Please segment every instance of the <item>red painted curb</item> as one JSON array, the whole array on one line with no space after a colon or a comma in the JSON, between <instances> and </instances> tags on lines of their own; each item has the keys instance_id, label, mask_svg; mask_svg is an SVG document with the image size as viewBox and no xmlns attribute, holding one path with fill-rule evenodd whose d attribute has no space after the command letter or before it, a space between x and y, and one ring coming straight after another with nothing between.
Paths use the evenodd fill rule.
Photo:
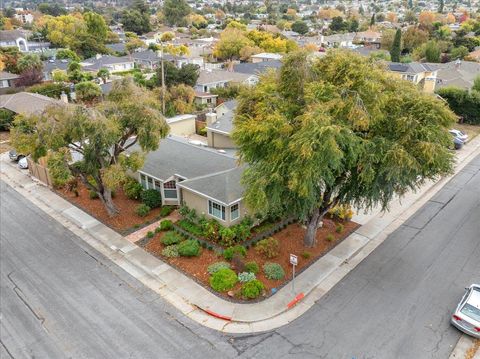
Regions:
<instances>
[{"instance_id":1,"label":"red painted curb","mask_svg":"<svg viewBox=\"0 0 480 359\"><path fill-rule=\"evenodd\" d=\"M300 300L304 298L304 293L299 293L292 301L287 304L287 308L289 308L289 309L296 305Z\"/></svg>"},{"instance_id":2,"label":"red painted curb","mask_svg":"<svg viewBox=\"0 0 480 359\"><path fill-rule=\"evenodd\" d=\"M215 317L221 319L229 321L231 321L232 318L227 316L222 315L207 309L203 309L204 311L210 315Z\"/></svg>"}]
</instances>

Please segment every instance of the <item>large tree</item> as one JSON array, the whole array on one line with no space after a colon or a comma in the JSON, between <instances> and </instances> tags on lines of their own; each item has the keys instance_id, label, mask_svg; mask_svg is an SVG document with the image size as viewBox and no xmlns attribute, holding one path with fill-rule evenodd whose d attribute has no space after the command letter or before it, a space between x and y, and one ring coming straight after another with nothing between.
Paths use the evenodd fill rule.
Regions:
<instances>
[{"instance_id":1,"label":"large tree","mask_svg":"<svg viewBox=\"0 0 480 359\"><path fill-rule=\"evenodd\" d=\"M402 34L401 29L397 29L395 35L394 40L392 46L390 50L391 60L393 62L400 62L401 48L401 38Z\"/></svg>"},{"instance_id":2,"label":"large tree","mask_svg":"<svg viewBox=\"0 0 480 359\"><path fill-rule=\"evenodd\" d=\"M325 214L337 204L348 204L367 209L380 204L385 210L394 195L400 195L417 188L426 181L448 173L452 170L453 155L450 151L451 139L448 129L456 118L442 101L421 92L411 83L392 77L381 65L348 51L333 51L321 59L309 60L306 52L297 52L287 56L278 75L272 72L262 77L257 86L241 93L235 119L234 139L239 147L240 160L249 164L242 179L246 189L245 200L253 213L265 214L269 213L300 217L308 225L303 244L310 247L315 244L316 231Z\"/></svg>"},{"instance_id":3,"label":"large tree","mask_svg":"<svg viewBox=\"0 0 480 359\"><path fill-rule=\"evenodd\" d=\"M142 0L135 0L131 6L122 13L121 21L123 25L124 30L127 31L133 32L137 34L142 34L151 31L150 17L150 13L148 5Z\"/></svg>"},{"instance_id":4,"label":"large tree","mask_svg":"<svg viewBox=\"0 0 480 359\"><path fill-rule=\"evenodd\" d=\"M170 26L185 26L187 23L186 16L190 14L191 10L190 6L188 4L185 0L165 0L163 8L163 13L165 18L165 22Z\"/></svg>"},{"instance_id":5,"label":"large tree","mask_svg":"<svg viewBox=\"0 0 480 359\"><path fill-rule=\"evenodd\" d=\"M126 178L126 170L134 171L140 168L143 162L143 152L158 149L160 139L167 135L168 127L158 109L158 103L151 93L133 84L132 80L127 78L115 83L107 101L94 108L69 105L55 105L47 108L43 113L17 118L12 133L12 140L16 149L23 153L30 153L34 160L47 155L49 171L55 183L59 185L65 184L74 177L79 178L88 189L96 193L111 216L119 213L112 199L112 193ZM78 161L71 161L70 151L77 151L83 158ZM129 156L124 155L126 150L130 151ZM138 145L138 150L133 150L134 145Z\"/></svg>"}]
</instances>

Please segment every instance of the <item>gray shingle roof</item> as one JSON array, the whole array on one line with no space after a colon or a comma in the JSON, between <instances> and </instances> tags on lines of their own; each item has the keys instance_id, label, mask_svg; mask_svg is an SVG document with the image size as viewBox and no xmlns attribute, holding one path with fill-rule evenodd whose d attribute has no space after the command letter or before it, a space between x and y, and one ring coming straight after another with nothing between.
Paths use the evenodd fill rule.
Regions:
<instances>
[{"instance_id":1,"label":"gray shingle roof","mask_svg":"<svg viewBox=\"0 0 480 359\"><path fill-rule=\"evenodd\" d=\"M172 136L161 140L159 148L155 151L149 152L146 157L144 166L141 171L152 176L164 181L174 175L178 175L187 179L203 176L234 168L236 165L236 159L232 157L221 154L213 150L200 147L179 141Z\"/></svg>"},{"instance_id":2,"label":"gray shingle roof","mask_svg":"<svg viewBox=\"0 0 480 359\"><path fill-rule=\"evenodd\" d=\"M205 70L204 71L200 71L200 75L197 81L197 85L211 84L221 82L242 82L249 78L252 75L240 73L221 70L213 70L209 71Z\"/></svg>"},{"instance_id":3,"label":"gray shingle roof","mask_svg":"<svg viewBox=\"0 0 480 359\"><path fill-rule=\"evenodd\" d=\"M236 108L238 103L236 100L231 100L224 103L219 106L223 106L227 109L223 114L219 114L216 122L206 128L214 132L218 132L230 135L233 130L233 121L235 113Z\"/></svg>"},{"instance_id":4,"label":"gray shingle roof","mask_svg":"<svg viewBox=\"0 0 480 359\"><path fill-rule=\"evenodd\" d=\"M234 66L234 71L240 73L249 74L254 75L252 74L258 75L270 69L278 69L282 66L282 62L278 60L274 60L270 61L267 61L255 63L241 63Z\"/></svg>"},{"instance_id":5,"label":"gray shingle roof","mask_svg":"<svg viewBox=\"0 0 480 359\"><path fill-rule=\"evenodd\" d=\"M66 59L61 59L63 60L51 60L45 61L43 62L44 68L43 66L43 71L49 73L57 69L66 71L70 62L70 61Z\"/></svg>"},{"instance_id":6,"label":"gray shingle roof","mask_svg":"<svg viewBox=\"0 0 480 359\"><path fill-rule=\"evenodd\" d=\"M3 71L0 71L0 80L11 80L19 78L19 76L15 74Z\"/></svg>"},{"instance_id":7,"label":"gray shingle roof","mask_svg":"<svg viewBox=\"0 0 480 359\"><path fill-rule=\"evenodd\" d=\"M40 112L44 110L48 105L57 104L64 104L61 101L42 95L34 93L22 92L18 92L20 93L5 95L0 95L0 108L5 108L16 113L28 115L34 113Z\"/></svg>"},{"instance_id":8,"label":"gray shingle roof","mask_svg":"<svg viewBox=\"0 0 480 359\"><path fill-rule=\"evenodd\" d=\"M126 63L132 63L133 61L127 56L118 57L109 55L104 55L98 59L96 58L90 58L82 61L81 64L85 64L83 66L85 70L99 70L104 67L108 65Z\"/></svg>"},{"instance_id":9,"label":"gray shingle roof","mask_svg":"<svg viewBox=\"0 0 480 359\"><path fill-rule=\"evenodd\" d=\"M453 61L445 64L440 64L437 74L437 82L436 87L437 89L442 87L449 86L455 86L466 89L470 89L473 85L474 79L480 75L480 64L475 62L469 62L465 61L457 62Z\"/></svg>"},{"instance_id":10,"label":"gray shingle roof","mask_svg":"<svg viewBox=\"0 0 480 359\"><path fill-rule=\"evenodd\" d=\"M213 174L200 177L184 181L179 183L180 187L188 189L214 199L228 206L229 205L243 197L244 189L241 183L241 178L245 167L235 167L235 168Z\"/></svg>"},{"instance_id":11,"label":"gray shingle roof","mask_svg":"<svg viewBox=\"0 0 480 359\"><path fill-rule=\"evenodd\" d=\"M127 52L126 51L125 43L114 43L112 44L106 44L106 47L113 51L121 53Z\"/></svg>"},{"instance_id":12,"label":"gray shingle roof","mask_svg":"<svg viewBox=\"0 0 480 359\"><path fill-rule=\"evenodd\" d=\"M402 73L411 74L417 74L423 72L427 72L434 71L438 69L438 64L432 64L415 62L409 63L401 63L389 62L387 65L390 71L398 72Z\"/></svg>"},{"instance_id":13,"label":"gray shingle roof","mask_svg":"<svg viewBox=\"0 0 480 359\"><path fill-rule=\"evenodd\" d=\"M132 54L132 58L135 60L141 60L146 61L159 62L161 61L161 57L159 57L157 53L151 50L144 50L146 51L142 51L136 52ZM165 61L175 61L183 58L181 57L168 54L165 53L163 56Z\"/></svg>"},{"instance_id":14,"label":"gray shingle roof","mask_svg":"<svg viewBox=\"0 0 480 359\"><path fill-rule=\"evenodd\" d=\"M14 41L19 38L25 38L26 36L26 32L19 30L0 30L0 41L11 42L9 41Z\"/></svg>"}]
</instances>

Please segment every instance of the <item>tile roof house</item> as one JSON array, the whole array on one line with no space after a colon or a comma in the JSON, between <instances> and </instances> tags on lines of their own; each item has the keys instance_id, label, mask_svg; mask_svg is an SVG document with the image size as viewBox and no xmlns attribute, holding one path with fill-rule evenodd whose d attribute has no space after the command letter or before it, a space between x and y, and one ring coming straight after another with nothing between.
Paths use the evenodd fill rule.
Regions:
<instances>
[{"instance_id":1,"label":"tile roof house","mask_svg":"<svg viewBox=\"0 0 480 359\"><path fill-rule=\"evenodd\" d=\"M230 100L219 105L214 112L208 113L206 115L206 119L207 139L209 147L215 148L228 149L237 147L231 138L231 135L233 131L233 121L237 104L237 100Z\"/></svg>"},{"instance_id":2,"label":"tile roof house","mask_svg":"<svg viewBox=\"0 0 480 359\"><path fill-rule=\"evenodd\" d=\"M256 75L234 72L222 70L202 70L196 84L195 89L197 91L205 92L209 92L213 89L217 88L226 87L232 83L237 83L249 85L255 85L258 81L258 76Z\"/></svg>"},{"instance_id":3,"label":"tile roof house","mask_svg":"<svg viewBox=\"0 0 480 359\"><path fill-rule=\"evenodd\" d=\"M397 77L411 82L417 85L421 89L425 92L429 93L433 93L435 89L438 69L440 65L436 64L420 63L416 62L408 63L401 63L387 62L387 69L393 74Z\"/></svg>"},{"instance_id":4,"label":"tile roof house","mask_svg":"<svg viewBox=\"0 0 480 359\"><path fill-rule=\"evenodd\" d=\"M14 87L15 85L14 80L18 79L19 77L18 75L3 71L0 71L0 89L4 89Z\"/></svg>"},{"instance_id":5,"label":"tile roof house","mask_svg":"<svg viewBox=\"0 0 480 359\"><path fill-rule=\"evenodd\" d=\"M242 202L243 190L240 179L243 169L238 167L236 158L209 148L194 145L186 142L180 138L171 135L161 140L158 150L150 152L146 155L144 166L135 176L145 189L157 189L162 194L162 205L177 205L184 203L189 207L195 209L198 215L204 215L208 218L218 219L222 225L229 226L236 224L245 216L246 210Z\"/></svg>"},{"instance_id":6,"label":"tile roof house","mask_svg":"<svg viewBox=\"0 0 480 359\"><path fill-rule=\"evenodd\" d=\"M47 106L55 104L63 104L63 102L46 96L34 93L22 92L12 94L0 95L0 108L4 108L14 112L18 114L30 115L31 114L42 112Z\"/></svg>"},{"instance_id":7,"label":"tile roof house","mask_svg":"<svg viewBox=\"0 0 480 359\"><path fill-rule=\"evenodd\" d=\"M104 68L108 69L110 73L120 72L127 71L134 69L134 61L127 56L117 57L109 55L96 55L98 56L83 60L80 64L84 71L93 72L97 72L101 69Z\"/></svg>"}]
</instances>

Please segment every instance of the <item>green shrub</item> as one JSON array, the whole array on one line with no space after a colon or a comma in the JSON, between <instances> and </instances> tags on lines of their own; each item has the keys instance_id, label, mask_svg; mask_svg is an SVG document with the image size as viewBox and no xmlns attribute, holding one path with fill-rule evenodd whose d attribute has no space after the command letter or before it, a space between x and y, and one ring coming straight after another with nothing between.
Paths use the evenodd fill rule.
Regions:
<instances>
[{"instance_id":1,"label":"green shrub","mask_svg":"<svg viewBox=\"0 0 480 359\"><path fill-rule=\"evenodd\" d=\"M232 246L235 242L235 231L227 227L223 227L219 230L220 240L220 244L224 246Z\"/></svg>"},{"instance_id":2,"label":"green shrub","mask_svg":"<svg viewBox=\"0 0 480 359\"><path fill-rule=\"evenodd\" d=\"M336 232L338 233L342 233L344 230L344 225L340 223L339 222L336 226Z\"/></svg>"},{"instance_id":3,"label":"green shrub","mask_svg":"<svg viewBox=\"0 0 480 359\"><path fill-rule=\"evenodd\" d=\"M171 206L163 206L160 211L160 215L161 217L165 217L169 215L173 212L174 208Z\"/></svg>"},{"instance_id":4,"label":"green shrub","mask_svg":"<svg viewBox=\"0 0 480 359\"><path fill-rule=\"evenodd\" d=\"M258 242L255 248L258 253L268 259L276 258L279 254L279 249L280 251L278 240L272 237L269 237Z\"/></svg>"},{"instance_id":5,"label":"green shrub","mask_svg":"<svg viewBox=\"0 0 480 359\"><path fill-rule=\"evenodd\" d=\"M165 247L162 251L162 255L168 258L177 257L179 257L178 245L172 245Z\"/></svg>"},{"instance_id":6,"label":"green shrub","mask_svg":"<svg viewBox=\"0 0 480 359\"><path fill-rule=\"evenodd\" d=\"M226 262L221 261L212 264L208 266L207 271L210 275L212 275L221 269L230 269L230 264Z\"/></svg>"},{"instance_id":7,"label":"green shrub","mask_svg":"<svg viewBox=\"0 0 480 359\"><path fill-rule=\"evenodd\" d=\"M150 231L148 231L146 235L147 238L153 238L154 236L154 232Z\"/></svg>"},{"instance_id":8,"label":"green shrub","mask_svg":"<svg viewBox=\"0 0 480 359\"><path fill-rule=\"evenodd\" d=\"M244 284L243 285L241 289L241 293L243 297L250 299L254 299L260 296L264 290L264 286L262 282L256 279L249 281Z\"/></svg>"},{"instance_id":9,"label":"green shrub","mask_svg":"<svg viewBox=\"0 0 480 359\"><path fill-rule=\"evenodd\" d=\"M202 228L203 236L209 240L214 241L218 241L220 236L220 231L222 230L222 226L214 219L207 220L209 221L202 220Z\"/></svg>"},{"instance_id":10,"label":"green shrub","mask_svg":"<svg viewBox=\"0 0 480 359\"><path fill-rule=\"evenodd\" d=\"M284 269L282 268L280 264L276 263L267 263L263 265L263 270L265 274L265 275L268 279L277 280L283 279L285 275Z\"/></svg>"},{"instance_id":11,"label":"green shrub","mask_svg":"<svg viewBox=\"0 0 480 359\"><path fill-rule=\"evenodd\" d=\"M144 190L141 194L141 198L143 203L151 208L151 209L160 207L162 202L160 193L157 190L153 189L146 189L148 190Z\"/></svg>"},{"instance_id":12,"label":"green shrub","mask_svg":"<svg viewBox=\"0 0 480 359\"><path fill-rule=\"evenodd\" d=\"M156 233L160 233L162 231L160 227L159 226L155 228L154 232Z\"/></svg>"},{"instance_id":13,"label":"green shrub","mask_svg":"<svg viewBox=\"0 0 480 359\"><path fill-rule=\"evenodd\" d=\"M93 199L97 199L99 198L98 193L92 190L90 190L89 193L89 198L93 200Z\"/></svg>"},{"instance_id":14,"label":"green shrub","mask_svg":"<svg viewBox=\"0 0 480 359\"><path fill-rule=\"evenodd\" d=\"M3 108L1 109L0 110L0 130L3 131L9 130L13 123L15 115L16 115L15 112Z\"/></svg>"},{"instance_id":15,"label":"green shrub","mask_svg":"<svg viewBox=\"0 0 480 359\"><path fill-rule=\"evenodd\" d=\"M335 239L334 235L330 233L330 235L329 233L326 237L326 240L330 242L334 241Z\"/></svg>"},{"instance_id":16,"label":"green shrub","mask_svg":"<svg viewBox=\"0 0 480 359\"><path fill-rule=\"evenodd\" d=\"M127 179L123 186L123 190L127 198L134 200L137 200L141 198L141 196L143 189L142 185L138 182L132 178L128 178L130 179Z\"/></svg>"},{"instance_id":17,"label":"green shrub","mask_svg":"<svg viewBox=\"0 0 480 359\"><path fill-rule=\"evenodd\" d=\"M135 212L138 216L143 217L147 216L151 210L150 207L145 204L140 204L135 208Z\"/></svg>"},{"instance_id":18,"label":"green shrub","mask_svg":"<svg viewBox=\"0 0 480 359\"><path fill-rule=\"evenodd\" d=\"M198 242L199 241L193 240L185 240L179 244L178 251L180 255L181 256L188 257L197 256L199 255L201 251L201 247Z\"/></svg>"},{"instance_id":19,"label":"green shrub","mask_svg":"<svg viewBox=\"0 0 480 359\"><path fill-rule=\"evenodd\" d=\"M232 269L224 268L219 270L210 277L210 284L213 289L217 291L222 292L229 290L234 287L238 280L236 273Z\"/></svg>"},{"instance_id":20,"label":"green shrub","mask_svg":"<svg viewBox=\"0 0 480 359\"><path fill-rule=\"evenodd\" d=\"M225 259L231 261L235 254L241 255L239 256L244 257L246 256L246 248L240 245L236 245L236 246L225 249L223 253L223 256Z\"/></svg>"},{"instance_id":21,"label":"green shrub","mask_svg":"<svg viewBox=\"0 0 480 359\"><path fill-rule=\"evenodd\" d=\"M311 253L307 251L304 251L302 254L302 258L307 259L309 259L311 257Z\"/></svg>"},{"instance_id":22,"label":"green shrub","mask_svg":"<svg viewBox=\"0 0 480 359\"><path fill-rule=\"evenodd\" d=\"M176 222L176 225L188 232L196 236L201 237L203 234L203 232L201 228L197 225L196 224L185 219L179 220L181 221Z\"/></svg>"},{"instance_id":23,"label":"green shrub","mask_svg":"<svg viewBox=\"0 0 480 359\"><path fill-rule=\"evenodd\" d=\"M250 225L245 224L242 220L242 223L231 227L235 235L235 240L238 242L242 242L246 240L250 237L251 232L250 229Z\"/></svg>"},{"instance_id":24,"label":"green shrub","mask_svg":"<svg viewBox=\"0 0 480 359\"><path fill-rule=\"evenodd\" d=\"M162 222L161 220L160 227L159 225L160 230L164 231L171 230L173 227L173 225L172 221L168 220L163 220Z\"/></svg>"},{"instance_id":25,"label":"green shrub","mask_svg":"<svg viewBox=\"0 0 480 359\"><path fill-rule=\"evenodd\" d=\"M162 243L167 246L180 243L182 240L181 236L176 233L177 232L169 231L164 234L161 240Z\"/></svg>"},{"instance_id":26,"label":"green shrub","mask_svg":"<svg viewBox=\"0 0 480 359\"><path fill-rule=\"evenodd\" d=\"M255 262L247 262L245 266L245 271L256 274L259 272L259 267L257 263Z\"/></svg>"},{"instance_id":27,"label":"green shrub","mask_svg":"<svg viewBox=\"0 0 480 359\"><path fill-rule=\"evenodd\" d=\"M242 283L251 281L252 280L256 279L256 277L254 273L248 272L243 272L238 274L238 278L239 282L243 282Z\"/></svg>"}]
</instances>

